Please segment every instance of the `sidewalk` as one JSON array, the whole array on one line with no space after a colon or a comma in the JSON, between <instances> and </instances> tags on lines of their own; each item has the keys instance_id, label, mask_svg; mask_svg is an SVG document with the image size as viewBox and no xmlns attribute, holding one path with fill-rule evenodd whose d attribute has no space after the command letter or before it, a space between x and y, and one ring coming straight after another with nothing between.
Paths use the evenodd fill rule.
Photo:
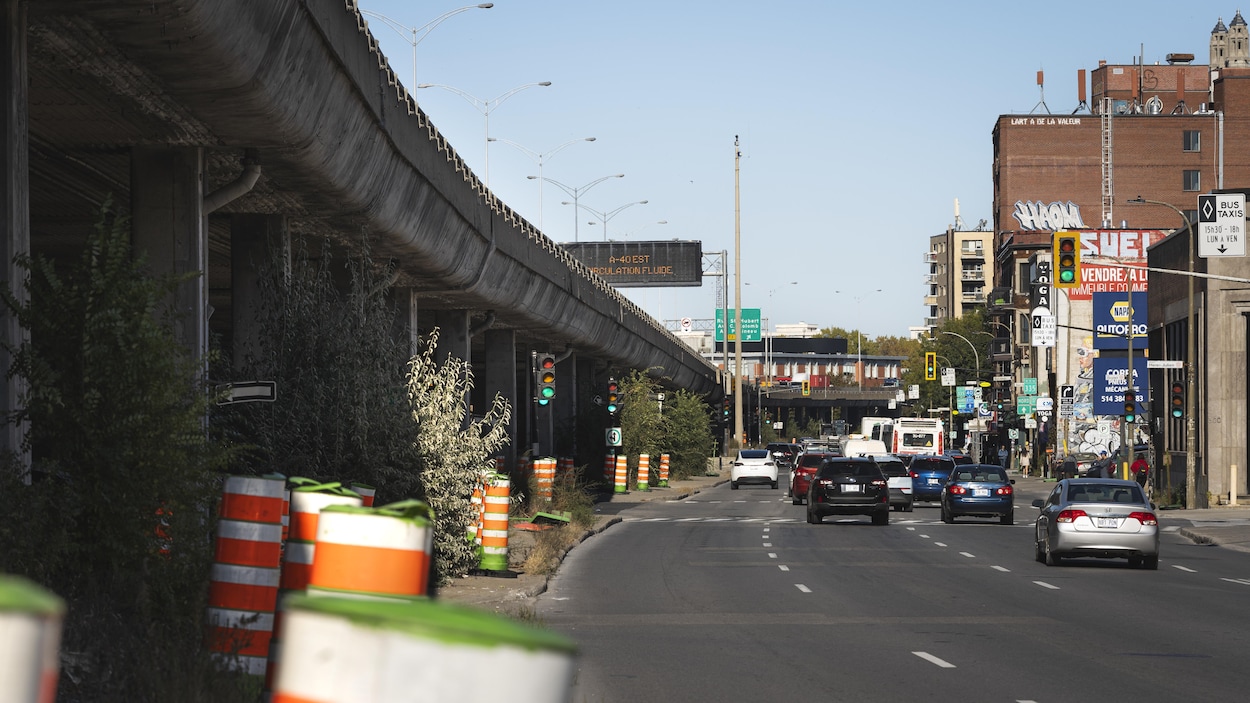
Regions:
<instances>
[{"instance_id":1,"label":"sidewalk","mask_svg":"<svg viewBox=\"0 0 1250 703\"><path fill-rule=\"evenodd\" d=\"M1238 551L1250 553L1250 504L1243 503L1237 506L1225 505L1216 505L1203 509L1158 509L1157 514L1163 527L1176 526L1179 534L1199 544L1208 544ZM1034 476L1019 476L1016 481L1027 481L1038 485L1053 484L1053 482Z\"/></svg>"},{"instance_id":2,"label":"sidewalk","mask_svg":"<svg viewBox=\"0 0 1250 703\"><path fill-rule=\"evenodd\" d=\"M511 576L467 576L439 589L436 597L441 600L458 603L522 618L532 616L529 600L546 591L551 574L529 574L518 571L534 538L533 533L511 528L509 532L509 563ZM596 503L596 513L603 506L615 506L655 501L682 500L705 489L728 481L730 464L726 463L718 474L671 481L668 488L652 488L647 491L632 490L625 493L601 494ZM590 529L584 530L577 544L622 521L620 516L613 514L601 514Z\"/></svg>"}]
</instances>

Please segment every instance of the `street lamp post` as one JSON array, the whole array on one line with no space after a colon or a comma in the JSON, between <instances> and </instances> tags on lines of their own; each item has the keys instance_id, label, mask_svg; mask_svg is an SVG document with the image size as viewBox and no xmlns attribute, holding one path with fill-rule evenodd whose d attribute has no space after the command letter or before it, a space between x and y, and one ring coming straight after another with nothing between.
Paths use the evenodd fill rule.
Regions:
<instances>
[{"instance_id":1,"label":"street lamp post","mask_svg":"<svg viewBox=\"0 0 1250 703\"><path fill-rule=\"evenodd\" d=\"M532 180L537 179L548 182L558 187L570 196L575 207L574 213L575 225L575 242L579 241L579 237L578 224L579 216L577 212L578 201L581 195L594 186L607 180L614 178L624 178L624 173L601 177L590 182L580 187L574 188L553 179L541 176L527 176L527 178Z\"/></svg>"},{"instance_id":2,"label":"street lamp post","mask_svg":"<svg viewBox=\"0 0 1250 703\"><path fill-rule=\"evenodd\" d=\"M1197 508L1196 463L1196 420L1195 416L1196 404L1196 368L1197 362L1195 300L1194 290L1195 270L1194 252L1196 244L1192 223L1186 214L1175 206L1165 202L1145 199L1139 196L1126 202L1136 204L1152 204L1171 208L1182 218L1189 240L1187 246L1188 263L1187 292L1188 308L1187 315L1186 388L1185 392L1186 404L1186 445L1186 509L1193 509ZM1130 341L1132 327L1130 318Z\"/></svg>"},{"instance_id":3,"label":"street lamp post","mask_svg":"<svg viewBox=\"0 0 1250 703\"><path fill-rule=\"evenodd\" d=\"M573 202L563 201L561 205L573 205L577 208L583 209L598 217L603 226L604 234L604 241L607 241L607 225L608 221L624 210L634 205L647 204L649 200L641 200L628 203L609 211L599 211L584 205Z\"/></svg>"},{"instance_id":4,"label":"street lamp post","mask_svg":"<svg viewBox=\"0 0 1250 703\"><path fill-rule=\"evenodd\" d=\"M862 332L857 324L857 369L858 391L862 392L863 388L862 379L863 381L864 370L862 364ZM856 303L857 310L862 300L870 294L882 292L882 289L876 289L868 293L857 296L850 296ZM835 294L841 294L841 291L835 291Z\"/></svg>"},{"instance_id":5,"label":"street lamp post","mask_svg":"<svg viewBox=\"0 0 1250 703\"><path fill-rule=\"evenodd\" d=\"M664 225L668 224L667 220L661 220L659 221L647 223L622 235L622 239L628 239L632 235L639 232L652 225Z\"/></svg>"},{"instance_id":6,"label":"street lamp post","mask_svg":"<svg viewBox=\"0 0 1250 703\"><path fill-rule=\"evenodd\" d=\"M412 81L410 85L413 89L417 86L416 77L416 47L433 29L447 19L457 14L473 9L489 9L493 7L493 3L484 3L457 8L444 13L422 26L413 28L406 26L391 18L376 12L361 9L361 14L378 19L385 25L407 40L411 47L412 55ZM410 39L405 35L411 35Z\"/></svg>"},{"instance_id":7,"label":"street lamp post","mask_svg":"<svg viewBox=\"0 0 1250 703\"><path fill-rule=\"evenodd\" d=\"M468 102L483 115L485 127L484 134L485 168L485 184L489 189L489 119L490 113L500 106L506 100L517 93L532 87L548 87L553 84L549 81L543 81L518 86L492 99L484 100L455 87L439 84L418 84L417 89L432 88L441 88L458 95Z\"/></svg>"},{"instance_id":8,"label":"street lamp post","mask_svg":"<svg viewBox=\"0 0 1250 703\"><path fill-rule=\"evenodd\" d=\"M539 189L539 230L543 231L542 208L543 199L542 190L543 179L542 174L545 158L550 158L563 149L578 142L595 142L597 137L590 137L571 139L543 153L533 151L515 142L505 139L488 137L488 142L496 141L511 145L536 160L539 171L538 181Z\"/></svg>"},{"instance_id":9,"label":"street lamp post","mask_svg":"<svg viewBox=\"0 0 1250 703\"><path fill-rule=\"evenodd\" d=\"M958 333L942 330L942 334L955 336L961 339L970 346L974 354L976 372L975 378L979 388L980 380L980 371L979 354L974 344L966 337ZM977 441L973 442L974 461L980 463L980 441L978 433Z\"/></svg>"}]
</instances>

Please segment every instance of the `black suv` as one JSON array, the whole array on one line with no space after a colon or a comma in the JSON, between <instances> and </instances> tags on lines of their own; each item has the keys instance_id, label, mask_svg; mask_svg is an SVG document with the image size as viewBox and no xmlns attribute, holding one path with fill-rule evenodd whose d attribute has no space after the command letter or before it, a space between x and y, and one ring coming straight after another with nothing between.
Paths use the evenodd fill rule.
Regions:
<instances>
[{"instance_id":1,"label":"black suv","mask_svg":"<svg viewBox=\"0 0 1250 703\"><path fill-rule=\"evenodd\" d=\"M807 522L814 524L821 523L826 514L871 514L873 525L887 525L889 521L890 497L887 479L875 462L871 458L861 457L852 458L838 457L826 459L822 462L811 482L808 495Z\"/></svg>"},{"instance_id":2,"label":"black suv","mask_svg":"<svg viewBox=\"0 0 1250 703\"><path fill-rule=\"evenodd\" d=\"M794 468L794 462L797 454L801 449L800 445L788 443L773 442L768 444L766 449L773 454L775 462L779 468L790 469Z\"/></svg>"}]
</instances>

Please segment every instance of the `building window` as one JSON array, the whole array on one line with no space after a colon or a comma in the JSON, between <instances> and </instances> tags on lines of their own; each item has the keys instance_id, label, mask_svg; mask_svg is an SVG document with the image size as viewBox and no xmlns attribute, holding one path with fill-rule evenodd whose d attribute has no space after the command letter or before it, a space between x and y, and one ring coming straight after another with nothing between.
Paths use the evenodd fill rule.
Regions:
<instances>
[{"instance_id":1,"label":"building window","mask_svg":"<svg viewBox=\"0 0 1250 703\"><path fill-rule=\"evenodd\" d=\"M1197 130L1185 130L1183 133L1183 152L1201 152L1201 132Z\"/></svg>"},{"instance_id":2,"label":"building window","mask_svg":"<svg viewBox=\"0 0 1250 703\"><path fill-rule=\"evenodd\" d=\"M1183 170L1183 191L1199 191L1201 187L1200 171L1196 170Z\"/></svg>"}]
</instances>

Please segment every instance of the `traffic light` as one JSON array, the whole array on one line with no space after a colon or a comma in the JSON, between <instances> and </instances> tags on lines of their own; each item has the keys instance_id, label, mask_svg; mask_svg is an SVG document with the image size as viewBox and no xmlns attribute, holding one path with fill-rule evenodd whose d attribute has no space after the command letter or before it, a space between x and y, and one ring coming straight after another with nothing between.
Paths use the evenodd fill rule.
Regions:
<instances>
[{"instance_id":1,"label":"traffic light","mask_svg":"<svg viewBox=\"0 0 1250 703\"><path fill-rule=\"evenodd\" d=\"M1125 412L1124 417L1126 423L1136 423L1136 399L1126 398L1125 403Z\"/></svg>"},{"instance_id":2,"label":"traffic light","mask_svg":"<svg viewBox=\"0 0 1250 703\"><path fill-rule=\"evenodd\" d=\"M727 422L730 420L733 407L733 402L731 397L725 396L722 406L722 419Z\"/></svg>"},{"instance_id":3,"label":"traffic light","mask_svg":"<svg viewBox=\"0 0 1250 703\"><path fill-rule=\"evenodd\" d=\"M1001 413L1004 409L1004 394L1001 388L995 391L995 395L996 411Z\"/></svg>"},{"instance_id":4,"label":"traffic light","mask_svg":"<svg viewBox=\"0 0 1250 703\"><path fill-rule=\"evenodd\" d=\"M554 355L547 353L537 353L537 394L538 404L542 406L548 405L555 395L556 361Z\"/></svg>"},{"instance_id":5,"label":"traffic light","mask_svg":"<svg viewBox=\"0 0 1250 703\"><path fill-rule=\"evenodd\" d=\"M607 398L606 405L609 415L615 417L620 409L620 399L619 386L615 378L609 378L607 386Z\"/></svg>"},{"instance_id":6,"label":"traffic light","mask_svg":"<svg viewBox=\"0 0 1250 703\"><path fill-rule=\"evenodd\" d=\"M803 396L810 396L810 381L806 379L801 382L801 390Z\"/></svg>"},{"instance_id":7,"label":"traffic light","mask_svg":"<svg viewBox=\"0 0 1250 703\"><path fill-rule=\"evenodd\" d=\"M1185 391L1185 384L1181 381L1173 381L1170 387L1170 416L1175 419L1180 419L1184 418L1186 408Z\"/></svg>"},{"instance_id":8,"label":"traffic light","mask_svg":"<svg viewBox=\"0 0 1250 703\"><path fill-rule=\"evenodd\" d=\"M1070 231L1059 231L1054 233L1052 251L1055 272L1053 286L1060 288L1072 288L1081 285L1080 258L1080 245L1078 233Z\"/></svg>"},{"instance_id":9,"label":"traffic light","mask_svg":"<svg viewBox=\"0 0 1250 703\"><path fill-rule=\"evenodd\" d=\"M925 380L930 381L937 379L936 357L937 358L936 352L925 352Z\"/></svg>"}]
</instances>

